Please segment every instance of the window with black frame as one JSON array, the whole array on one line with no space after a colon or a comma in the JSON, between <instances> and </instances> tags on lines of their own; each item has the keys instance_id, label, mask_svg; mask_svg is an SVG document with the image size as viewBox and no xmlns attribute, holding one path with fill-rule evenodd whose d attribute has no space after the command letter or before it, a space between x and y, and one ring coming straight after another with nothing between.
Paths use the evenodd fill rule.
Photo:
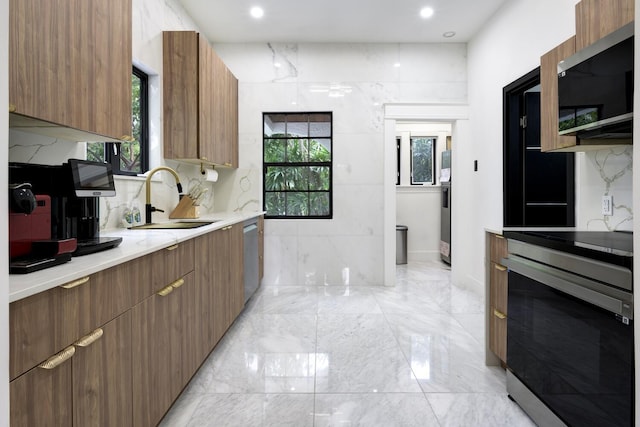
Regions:
<instances>
[{"instance_id":1,"label":"window with black frame","mask_svg":"<svg viewBox=\"0 0 640 427\"><path fill-rule=\"evenodd\" d=\"M132 140L116 143L108 142L104 143L100 142L87 143L87 160L110 163L114 174L127 175L135 175L144 173L149 169L148 162L148 78L147 74L133 66L131 81L132 89Z\"/></svg>"},{"instance_id":2,"label":"window with black frame","mask_svg":"<svg viewBox=\"0 0 640 427\"><path fill-rule=\"evenodd\" d=\"M436 137L411 137L410 141L411 161L411 185L435 184L435 159Z\"/></svg>"},{"instance_id":3,"label":"window with black frame","mask_svg":"<svg viewBox=\"0 0 640 427\"><path fill-rule=\"evenodd\" d=\"M328 219L332 218L332 112L310 112L308 113L263 113L263 162L264 202L265 218L319 218Z\"/></svg>"}]
</instances>

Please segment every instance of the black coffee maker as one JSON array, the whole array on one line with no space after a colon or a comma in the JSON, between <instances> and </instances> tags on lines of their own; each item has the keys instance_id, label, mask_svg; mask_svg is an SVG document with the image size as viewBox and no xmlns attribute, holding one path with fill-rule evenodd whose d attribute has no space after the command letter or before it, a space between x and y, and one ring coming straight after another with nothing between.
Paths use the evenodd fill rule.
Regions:
<instances>
[{"instance_id":1,"label":"black coffee maker","mask_svg":"<svg viewBox=\"0 0 640 427\"><path fill-rule=\"evenodd\" d=\"M69 159L66 164L58 165L47 165L20 163L9 163L9 176L10 182L27 182L31 184L34 192L49 195L51 199L51 237L59 239L77 238L77 247L74 256L87 254L115 247L122 241L122 237L100 237L99 197L115 196L115 187L110 164L74 159Z\"/></svg>"}]
</instances>

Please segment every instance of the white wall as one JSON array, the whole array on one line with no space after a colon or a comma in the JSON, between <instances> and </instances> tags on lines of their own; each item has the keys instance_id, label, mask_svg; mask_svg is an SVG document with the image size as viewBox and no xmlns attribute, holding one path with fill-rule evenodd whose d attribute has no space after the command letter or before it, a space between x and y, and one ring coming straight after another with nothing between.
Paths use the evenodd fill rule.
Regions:
<instances>
[{"instance_id":1,"label":"white wall","mask_svg":"<svg viewBox=\"0 0 640 427\"><path fill-rule=\"evenodd\" d=\"M401 185L396 187L396 224L405 225L409 228L407 242L408 261L440 260L441 193L440 183L441 155L446 148L446 138L451 135L451 124L400 122L396 126L397 136L401 138ZM417 186L410 184L410 137L429 137L437 137L436 146L436 185Z\"/></svg>"},{"instance_id":2,"label":"white wall","mask_svg":"<svg viewBox=\"0 0 640 427\"><path fill-rule=\"evenodd\" d=\"M406 102L466 102L466 45L456 44L215 44L214 48L240 81L239 90L240 162L243 169L261 171L262 141L262 112L284 111L332 111L334 122L333 158L334 162L334 218L330 220L267 220L265 227L265 283L294 285L299 284L320 285L324 284L381 285L385 283L383 264L385 247L384 234L384 161L384 137L383 104ZM310 92L317 86L328 86L333 83L352 87L351 92L340 98L329 98L326 93ZM259 175L245 179L258 200L262 200ZM237 185L228 198L233 204L229 210L239 209ZM399 69L392 65L397 62L402 63Z\"/></svg>"},{"instance_id":3,"label":"white wall","mask_svg":"<svg viewBox=\"0 0 640 427\"><path fill-rule=\"evenodd\" d=\"M0 247L0 270L1 283L6 284L0 287L0 350L0 388L0 426L9 426L9 335L8 331L9 317L9 296L8 281L8 246L5 244ZM8 28L9 0L0 0L0 63L8 64ZM8 242L8 213L7 198L3 196L0 200L0 223L5 224L0 229L0 242ZM9 104L8 87L8 67L0 67L0 104L5 105ZM8 114L0 115L0 134L3 141L7 141L8 133ZM6 166L0 172L0 188L7 188L8 183ZM0 165L6 165L8 153L6 148L0 151Z\"/></svg>"},{"instance_id":4,"label":"white wall","mask_svg":"<svg viewBox=\"0 0 640 427\"><path fill-rule=\"evenodd\" d=\"M468 45L468 64L469 84L470 132L472 141L462 154L454 149L454 154L462 157L460 167L456 170L457 182L463 182L458 191L464 199L472 201L466 216L468 230L456 237L453 243L459 250L457 267L465 270L456 272L459 278L477 283L481 288L484 281L484 228L502 229L502 163L503 159L502 94L503 87L539 66L540 56L575 34L574 16L576 0L521 0L507 2ZM478 160L479 166L478 172L472 172L473 160Z\"/></svg>"}]
</instances>

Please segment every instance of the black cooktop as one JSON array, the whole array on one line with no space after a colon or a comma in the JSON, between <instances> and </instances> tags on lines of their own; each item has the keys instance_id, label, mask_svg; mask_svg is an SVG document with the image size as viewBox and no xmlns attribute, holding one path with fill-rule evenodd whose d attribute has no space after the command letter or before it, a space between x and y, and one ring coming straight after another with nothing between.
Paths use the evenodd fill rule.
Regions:
<instances>
[{"instance_id":1,"label":"black cooktop","mask_svg":"<svg viewBox=\"0 0 640 427\"><path fill-rule=\"evenodd\" d=\"M585 257L626 267L632 270L633 258L633 233L624 231L605 232L601 231L538 231L529 230L525 231L504 231L504 236L509 239L513 239L541 246L566 252Z\"/></svg>"}]
</instances>

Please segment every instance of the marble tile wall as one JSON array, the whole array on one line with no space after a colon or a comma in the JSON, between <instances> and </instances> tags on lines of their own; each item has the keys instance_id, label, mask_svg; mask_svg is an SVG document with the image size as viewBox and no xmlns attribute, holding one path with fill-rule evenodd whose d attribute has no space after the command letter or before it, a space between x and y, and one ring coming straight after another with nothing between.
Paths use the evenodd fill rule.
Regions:
<instances>
[{"instance_id":1,"label":"marble tile wall","mask_svg":"<svg viewBox=\"0 0 640 427\"><path fill-rule=\"evenodd\" d=\"M265 283L287 285L304 283L310 285L382 285L384 274L382 266L384 245L383 232L383 165L383 104L391 102L422 103L466 103L466 45L460 44L214 44L214 48L239 80L240 168L229 189L217 190L216 199L224 192L228 210L255 209L254 203L261 205L262 112L333 111L333 192L334 216L332 220L267 220L265 228ZM329 97L327 93L318 93L315 89L328 88L333 85L349 88L339 97Z\"/></svg>"},{"instance_id":2,"label":"marble tile wall","mask_svg":"<svg viewBox=\"0 0 640 427\"><path fill-rule=\"evenodd\" d=\"M603 231L622 230L629 231L633 230L633 201L632 184L633 164L632 160L633 146L620 146L608 149L577 154L576 161L578 168L576 179L577 185L577 196L576 225L582 229ZM601 215L602 195L611 195L613 202L613 216Z\"/></svg>"}]
</instances>

